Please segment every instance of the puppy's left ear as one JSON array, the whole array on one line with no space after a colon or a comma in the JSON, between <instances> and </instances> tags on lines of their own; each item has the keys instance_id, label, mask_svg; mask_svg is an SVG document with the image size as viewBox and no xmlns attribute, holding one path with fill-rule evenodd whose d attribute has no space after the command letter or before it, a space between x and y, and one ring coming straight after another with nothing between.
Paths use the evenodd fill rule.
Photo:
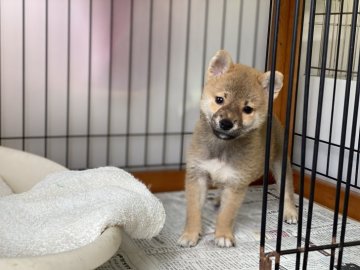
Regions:
<instances>
[{"instance_id":1,"label":"puppy's left ear","mask_svg":"<svg viewBox=\"0 0 360 270\"><path fill-rule=\"evenodd\" d=\"M283 75L281 72L275 71L275 75L274 92L274 99L277 97L283 85ZM269 93L270 85L270 77L271 73L269 70L258 77L259 82L264 89Z\"/></svg>"},{"instance_id":2,"label":"puppy's left ear","mask_svg":"<svg viewBox=\"0 0 360 270\"><path fill-rule=\"evenodd\" d=\"M219 50L212 58L210 61L208 68L207 75L207 79L213 78L214 77L218 77L226 73L233 65L232 59L230 55L227 51L223 50Z\"/></svg>"}]
</instances>

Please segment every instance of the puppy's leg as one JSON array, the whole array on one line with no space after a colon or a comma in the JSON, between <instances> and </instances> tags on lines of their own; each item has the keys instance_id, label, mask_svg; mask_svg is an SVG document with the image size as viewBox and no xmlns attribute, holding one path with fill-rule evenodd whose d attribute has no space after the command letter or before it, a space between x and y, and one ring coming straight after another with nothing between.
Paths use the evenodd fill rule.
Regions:
<instances>
[{"instance_id":1,"label":"puppy's leg","mask_svg":"<svg viewBox=\"0 0 360 270\"><path fill-rule=\"evenodd\" d=\"M285 187L284 210L284 221L290 224L296 224L298 220L298 215L297 210L295 206L294 199L293 176L293 175L290 163L288 159L287 158L287 163L286 182ZM281 170L282 164L281 160L279 161L275 161L273 165L272 172L276 181L276 182L280 191L281 174Z\"/></svg>"},{"instance_id":2,"label":"puppy's leg","mask_svg":"<svg viewBox=\"0 0 360 270\"><path fill-rule=\"evenodd\" d=\"M191 247L196 245L199 239L201 231L201 210L205 201L206 196L207 192L207 176L195 177L188 174L186 180L185 187L185 191L187 206L187 215L185 228L183 233L179 239L178 242L179 245L185 247Z\"/></svg>"},{"instance_id":3,"label":"puppy's leg","mask_svg":"<svg viewBox=\"0 0 360 270\"><path fill-rule=\"evenodd\" d=\"M215 240L216 245L220 247L229 247L234 246L235 242L233 231L233 226L236 215L238 209L242 203L246 193L247 187L243 187L239 189L235 189L228 187L223 190L221 197L221 200L219 212L217 219L216 225Z\"/></svg>"}]
</instances>

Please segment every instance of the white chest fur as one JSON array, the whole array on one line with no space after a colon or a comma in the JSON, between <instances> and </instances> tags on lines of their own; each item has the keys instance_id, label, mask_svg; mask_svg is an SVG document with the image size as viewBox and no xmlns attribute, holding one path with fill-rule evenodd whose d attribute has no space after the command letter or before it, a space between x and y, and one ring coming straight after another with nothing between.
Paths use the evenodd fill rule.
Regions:
<instances>
[{"instance_id":1,"label":"white chest fur","mask_svg":"<svg viewBox=\"0 0 360 270\"><path fill-rule=\"evenodd\" d=\"M217 183L227 183L237 181L239 180L239 171L234 169L234 168L227 163L222 161L218 159L212 159L208 160L202 161L199 163L199 167L203 170L208 172L212 180L213 181Z\"/></svg>"}]
</instances>

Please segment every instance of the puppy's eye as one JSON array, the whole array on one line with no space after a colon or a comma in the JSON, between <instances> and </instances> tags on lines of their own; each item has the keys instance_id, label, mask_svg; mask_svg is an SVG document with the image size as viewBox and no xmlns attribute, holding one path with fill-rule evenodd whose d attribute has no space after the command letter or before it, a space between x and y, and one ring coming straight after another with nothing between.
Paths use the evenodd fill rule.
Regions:
<instances>
[{"instance_id":1,"label":"puppy's eye","mask_svg":"<svg viewBox=\"0 0 360 270\"><path fill-rule=\"evenodd\" d=\"M243 112L247 114L251 114L253 112L253 108L249 106L245 106L243 109Z\"/></svg>"},{"instance_id":2,"label":"puppy's eye","mask_svg":"<svg viewBox=\"0 0 360 270\"><path fill-rule=\"evenodd\" d=\"M216 103L219 104L219 105L224 103L224 98L222 97L216 97L215 100Z\"/></svg>"}]
</instances>

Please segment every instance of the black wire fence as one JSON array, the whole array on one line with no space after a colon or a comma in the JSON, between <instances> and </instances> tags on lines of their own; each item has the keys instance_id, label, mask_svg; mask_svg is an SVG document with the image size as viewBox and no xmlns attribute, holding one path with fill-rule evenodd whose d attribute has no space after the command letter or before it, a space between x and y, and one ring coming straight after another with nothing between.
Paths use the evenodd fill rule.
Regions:
<instances>
[{"instance_id":1,"label":"black wire fence","mask_svg":"<svg viewBox=\"0 0 360 270\"><path fill-rule=\"evenodd\" d=\"M168 168L182 168L185 162L185 151L199 112L199 103L205 71L210 58L220 47L230 51L235 61L263 69L266 57L266 44L270 2L226 0L217 1L209 0L63 0L56 1L42 0L0 0L1 77L0 96L1 100L0 141L2 145L29 151L49 158L73 169L79 169L111 165L133 170Z\"/></svg>"},{"instance_id":2,"label":"black wire fence","mask_svg":"<svg viewBox=\"0 0 360 270\"><path fill-rule=\"evenodd\" d=\"M304 166L308 172L312 171L312 163L313 157L309 156L316 144L318 144L318 161L316 172L319 176L326 179L337 180L339 172L346 173L351 151L351 122L354 116L356 85L360 49L359 34L359 18L353 18L352 11L355 1L331 1L331 9L329 17L326 17L326 1L317 1L312 15L308 5L305 11L305 32L309 32L308 27L313 27L312 40L310 44L312 52L308 51L306 41L311 37L304 36L302 41L303 55L301 62L302 69L299 78L299 90L297 95L298 103L295 120L293 157L293 165L299 168L302 164L301 160L302 130L306 130L306 146L308 150ZM355 165L353 165L350 185L355 188L359 187L357 180L359 172L359 129L356 129L354 153L352 158ZM306 110L310 116L316 116L318 105L322 105L322 114L321 125L317 125L316 117L310 117L303 120ZM347 123L343 121L343 107L348 107L349 113L347 117ZM318 89L321 85L324 89L321 104L316 104L320 97ZM314 17L311 26L306 25L310 15ZM346 132L342 136L341 132L345 123ZM317 139L315 135L317 126L320 133ZM342 158L344 161L340 168L337 165ZM303 100L308 100L305 107L301 106ZM309 58L305 57L306 51L310 53ZM308 77L305 76L307 71L312 75ZM310 63L304 63L308 59L312 59ZM305 72L305 64L310 65ZM349 101L345 102L345 97L349 97ZM304 92L308 88L309 93Z\"/></svg>"},{"instance_id":3,"label":"black wire fence","mask_svg":"<svg viewBox=\"0 0 360 270\"><path fill-rule=\"evenodd\" d=\"M281 269L281 260L282 256L291 254L296 255L294 269L307 269L314 266L309 259L309 252L331 250L327 262L329 269L342 269L345 247L360 246L360 241L345 241L350 191L358 192L359 146L359 131L360 127L358 119L360 90L359 67L359 50L357 39L359 28L358 18L359 10L359 0L349 1L344 0L336 1L327 0L319 1L314 0L308 1L297 0L294 4L294 10L292 38L289 72L289 84L286 111L286 118L284 134L284 142L283 161L287 153L289 136L293 136L292 163L295 169L299 169L300 180L298 209L299 219L297 231L297 244L292 248L282 248L283 216L286 164L282 169L278 223L276 245L276 250L266 252L266 221L268 173L271 123L268 123L268 130L264 188L262 225L260 245L261 262L263 269L271 269L269 258L274 258L275 264L275 269ZM328 238L328 244L314 246L311 241L314 212L314 197L317 178L322 178L334 183L336 187L335 205L332 228L332 234ZM276 53L280 6L280 1L274 1L274 30L272 38L275 42L271 46L271 70L275 72ZM292 94L296 95L295 127L292 134L289 134ZM305 174L310 175L310 189L308 207L304 211L304 182ZM302 32L301 49L301 61L297 59L296 53L297 35L298 31ZM343 201L340 198L341 187L345 187L345 195ZM343 214L339 215L339 206L342 201L344 205ZM294 73L296 63L300 63L299 74ZM272 113L272 98L269 98L269 114ZM298 81L294 94L293 87L295 77ZM272 94L274 83L274 77L270 82ZM299 26L298 21L303 21L303 25Z\"/></svg>"}]
</instances>

